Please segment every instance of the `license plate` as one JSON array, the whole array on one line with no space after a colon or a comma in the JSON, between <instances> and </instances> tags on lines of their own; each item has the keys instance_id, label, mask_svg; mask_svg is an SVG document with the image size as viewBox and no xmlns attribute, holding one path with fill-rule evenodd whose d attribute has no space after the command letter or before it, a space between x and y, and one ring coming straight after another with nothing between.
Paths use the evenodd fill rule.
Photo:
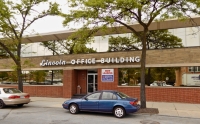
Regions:
<instances>
[{"instance_id":1,"label":"license plate","mask_svg":"<svg viewBox=\"0 0 200 124\"><path fill-rule=\"evenodd\" d=\"M20 96L20 98L26 98L24 96Z\"/></svg>"}]
</instances>

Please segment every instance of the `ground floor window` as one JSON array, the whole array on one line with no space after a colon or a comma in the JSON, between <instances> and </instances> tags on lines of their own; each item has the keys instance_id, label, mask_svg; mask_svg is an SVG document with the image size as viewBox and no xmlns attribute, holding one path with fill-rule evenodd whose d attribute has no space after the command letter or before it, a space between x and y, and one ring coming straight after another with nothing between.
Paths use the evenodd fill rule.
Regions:
<instances>
[{"instance_id":1,"label":"ground floor window","mask_svg":"<svg viewBox=\"0 0 200 124\"><path fill-rule=\"evenodd\" d=\"M138 68L119 68L119 85L125 86L124 85L128 86L132 86L139 85L140 81L140 69Z\"/></svg>"},{"instance_id":2,"label":"ground floor window","mask_svg":"<svg viewBox=\"0 0 200 124\"><path fill-rule=\"evenodd\" d=\"M63 79L63 71L61 70L37 70L33 71L22 71L22 76L23 84L26 85L63 85L62 81ZM3 84L17 84L18 82L17 77L17 73L13 71L14 72L0 72L0 83Z\"/></svg>"},{"instance_id":3,"label":"ground floor window","mask_svg":"<svg viewBox=\"0 0 200 124\"><path fill-rule=\"evenodd\" d=\"M145 85L148 86L174 86L176 78L175 70L178 68L167 68L161 67L159 68L146 68L145 81ZM141 84L140 81L140 77L141 73L140 72L140 68L120 68L119 71L119 81L118 85L121 86L139 86Z\"/></svg>"}]
</instances>

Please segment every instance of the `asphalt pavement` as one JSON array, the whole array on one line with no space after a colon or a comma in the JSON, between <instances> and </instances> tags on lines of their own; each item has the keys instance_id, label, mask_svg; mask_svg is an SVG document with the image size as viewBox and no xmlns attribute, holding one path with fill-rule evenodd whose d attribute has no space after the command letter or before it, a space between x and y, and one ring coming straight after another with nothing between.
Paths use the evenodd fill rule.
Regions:
<instances>
[{"instance_id":1,"label":"asphalt pavement","mask_svg":"<svg viewBox=\"0 0 200 124\"><path fill-rule=\"evenodd\" d=\"M147 108L157 108L159 111L158 115L165 116L170 116L187 117L196 118L200 118L200 104L196 104L182 103L178 103L162 102L146 102L147 106ZM61 107L61 104L66 100L68 99L64 98L57 98L41 97L31 97L31 100L32 102L37 101L47 101L51 102L55 101L59 103L55 104L49 105L52 107Z\"/></svg>"},{"instance_id":2,"label":"asphalt pavement","mask_svg":"<svg viewBox=\"0 0 200 124\"><path fill-rule=\"evenodd\" d=\"M57 98L37 97L31 97L31 102L23 106L24 107L9 106L3 109L0 109L0 124L199 124L200 120L200 104L194 104L176 103L154 102L147 102L147 108L158 108L159 112L158 114L147 114L135 113L127 115L123 119L119 119L115 117L111 114L93 113L81 112L78 114L70 114L69 111L62 108L62 103L67 99L63 98Z\"/></svg>"}]
</instances>

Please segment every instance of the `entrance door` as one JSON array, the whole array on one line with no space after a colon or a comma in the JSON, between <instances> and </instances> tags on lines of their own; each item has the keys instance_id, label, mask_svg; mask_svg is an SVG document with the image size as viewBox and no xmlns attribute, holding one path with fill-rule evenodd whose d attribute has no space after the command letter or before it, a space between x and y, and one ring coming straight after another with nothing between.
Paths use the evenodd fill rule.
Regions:
<instances>
[{"instance_id":1,"label":"entrance door","mask_svg":"<svg viewBox=\"0 0 200 124\"><path fill-rule=\"evenodd\" d=\"M97 91L98 90L97 87L97 73L88 73L87 80L87 85L88 83L87 87L88 91L87 89L88 93Z\"/></svg>"}]
</instances>

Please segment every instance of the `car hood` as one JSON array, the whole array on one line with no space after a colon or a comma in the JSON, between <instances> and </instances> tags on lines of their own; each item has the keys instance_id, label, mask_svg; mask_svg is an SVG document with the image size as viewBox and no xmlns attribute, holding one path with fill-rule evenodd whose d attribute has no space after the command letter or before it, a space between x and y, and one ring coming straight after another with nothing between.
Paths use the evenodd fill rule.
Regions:
<instances>
[{"instance_id":1,"label":"car hood","mask_svg":"<svg viewBox=\"0 0 200 124\"><path fill-rule=\"evenodd\" d=\"M73 99L66 100L65 103L72 102L76 102L81 101L82 98L71 98Z\"/></svg>"}]
</instances>

